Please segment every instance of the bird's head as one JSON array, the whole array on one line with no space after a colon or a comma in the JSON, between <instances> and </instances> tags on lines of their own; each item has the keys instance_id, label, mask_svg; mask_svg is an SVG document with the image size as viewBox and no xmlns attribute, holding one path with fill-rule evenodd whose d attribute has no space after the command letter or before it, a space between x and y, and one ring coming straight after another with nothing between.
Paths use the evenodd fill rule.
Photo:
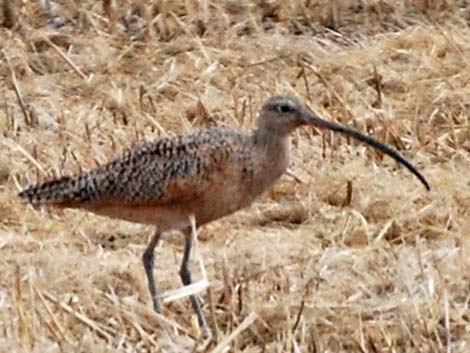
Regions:
<instances>
[{"instance_id":1,"label":"bird's head","mask_svg":"<svg viewBox=\"0 0 470 353\"><path fill-rule=\"evenodd\" d=\"M323 119L315 114L295 97L281 96L273 96L266 101L262 107L257 123L258 134L269 136L277 136L279 137L286 136L296 128L305 125L309 125L338 132L353 138L362 142L388 155L407 168L416 175L428 190L430 190L430 186L422 174L398 152L392 148L378 141L372 137L364 134L356 130L329 120Z\"/></svg>"},{"instance_id":2,"label":"bird's head","mask_svg":"<svg viewBox=\"0 0 470 353\"><path fill-rule=\"evenodd\" d=\"M264 129L284 135L289 133L298 127L307 124L306 119L312 114L296 97L282 96L273 96L266 101L263 105L257 122L258 128Z\"/></svg>"}]
</instances>

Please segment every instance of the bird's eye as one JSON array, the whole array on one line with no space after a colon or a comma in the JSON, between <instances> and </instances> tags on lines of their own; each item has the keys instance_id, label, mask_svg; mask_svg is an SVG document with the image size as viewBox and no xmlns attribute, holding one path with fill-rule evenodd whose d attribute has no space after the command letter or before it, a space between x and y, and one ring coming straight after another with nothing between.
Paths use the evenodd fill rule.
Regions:
<instances>
[{"instance_id":1,"label":"bird's eye","mask_svg":"<svg viewBox=\"0 0 470 353\"><path fill-rule=\"evenodd\" d=\"M292 111L293 110L291 106L292 105L286 104L282 104L278 106L278 111L281 113L287 113Z\"/></svg>"}]
</instances>

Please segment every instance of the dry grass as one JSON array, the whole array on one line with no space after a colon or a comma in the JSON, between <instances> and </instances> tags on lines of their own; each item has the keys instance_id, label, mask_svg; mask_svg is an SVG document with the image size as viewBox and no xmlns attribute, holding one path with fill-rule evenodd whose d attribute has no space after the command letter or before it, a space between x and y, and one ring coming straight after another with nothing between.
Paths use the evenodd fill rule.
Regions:
<instances>
[{"instance_id":1,"label":"dry grass","mask_svg":"<svg viewBox=\"0 0 470 353\"><path fill-rule=\"evenodd\" d=\"M241 352L464 352L470 351L470 130L469 126L470 68L470 4L466 1L371 0L201 1L42 1L54 5L49 9L40 6L40 2L3 0L0 35L0 134L0 352L183 352L193 350L198 332L191 309L185 297L165 305L163 317L153 315L140 258L152 228L101 218L77 211L42 213L20 204L15 196L21 186L96 166L137 143L166 135L188 132L218 123L249 130L261 101L276 92L299 94L320 114L364 130L399 149L424 172L433 187L429 194L408 172L370 150L332 134L303 130L293 136L293 174L284 176L276 187L249 209L201 229L199 247L210 281L210 293L202 293L209 321L216 333L215 341L198 350ZM157 249L156 272L161 292L178 288L181 239L174 235ZM352 200L347 202L346 183L352 184Z\"/></svg>"}]
</instances>

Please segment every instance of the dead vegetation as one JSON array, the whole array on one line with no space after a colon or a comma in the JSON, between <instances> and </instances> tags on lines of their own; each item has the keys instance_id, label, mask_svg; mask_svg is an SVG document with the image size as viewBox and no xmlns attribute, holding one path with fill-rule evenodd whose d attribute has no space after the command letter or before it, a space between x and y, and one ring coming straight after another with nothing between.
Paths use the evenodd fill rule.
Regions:
<instances>
[{"instance_id":1,"label":"dead vegetation","mask_svg":"<svg viewBox=\"0 0 470 353\"><path fill-rule=\"evenodd\" d=\"M368 132L396 148L418 165L433 187L428 194L409 173L367 148L329 133L302 129L294 137L292 171L253 207L202 229L198 247L210 279L210 291L202 293L208 318L216 334L214 342L198 350L244 352L467 352L470 348L470 169L469 87L470 77L470 4L464 0L418 1L371 1L367 0L303 1L36 1L3 0L0 21L0 82L0 352L111 352L190 351L196 346L197 326L186 298L165 304L163 318L152 313L140 257L152 229L72 211L46 213L19 204L15 195L22 185L96 166L140 142L221 123L249 130L260 102L273 93L297 93L320 114ZM161 292L179 288L178 269L181 241L176 234L158 247L156 271Z\"/></svg>"}]
</instances>

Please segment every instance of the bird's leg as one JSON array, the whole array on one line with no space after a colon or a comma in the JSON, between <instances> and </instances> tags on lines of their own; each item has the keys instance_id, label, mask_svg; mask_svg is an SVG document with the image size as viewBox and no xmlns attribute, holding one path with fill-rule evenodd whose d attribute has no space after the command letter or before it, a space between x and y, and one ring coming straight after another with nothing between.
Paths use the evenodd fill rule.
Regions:
<instances>
[{"instance_id":1,"label":"bird's leg","mask_svg":"<svg viewBox=\"0 0 470 353\"><path fill-rule=\"evenodd\" d=\"M142 258L148 282L148 285L152 300L155 312L160 313L161 311L160 303L157 294L155 280L153 272L154 262L154 252L155 248L159 241L161 237L162 233L157 229L156 233L151 240L144 253Z\"/></svg>"},{"instance_id":2,"label":"bird's leg","mask_svg":"<svg viewBox=\"0 0 470 353\"><path fill-rule=\"evenodd\" d=\"M185 244L181 267L179 271L182 282L185 286L192 284L191 276L191 272L189 267L191 252L195 236L190 227L183 231L185 238ZM204 338L208 338L211 336L211 332L207 325L204 314L202 312L200 299L195 295L190 295L190 300L193 308L197 316L198 322L201 329L202 335Z\"/></svg>"}]
</instances>

